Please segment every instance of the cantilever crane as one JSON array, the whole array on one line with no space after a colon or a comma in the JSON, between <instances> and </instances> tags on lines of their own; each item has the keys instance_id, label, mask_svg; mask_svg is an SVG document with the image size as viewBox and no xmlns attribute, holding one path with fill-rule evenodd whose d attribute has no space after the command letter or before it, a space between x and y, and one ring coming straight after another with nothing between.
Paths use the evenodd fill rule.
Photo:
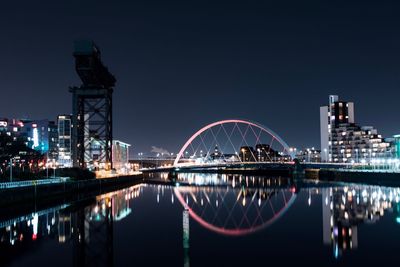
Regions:
<instances>
[{"instance_id":1,"label":"cantilever crane","mask_svg":"<svg viewBox=\"0 0 400 267\"><path fill-rule=\"evenodd\" d=\"M100 49L91 41L76 41L74 54L76 71L82 81L82 85L78 87L71 87L70 91L73 95L73 115L72 120L73 124L72 133L72 153L73 163L75 167L87 168L91 169L102 166L106 169L112 169L112 141L113 137L112 132L112 98L113 88L116 82L115 78L102 63Z\"/></svg>"}]
</instances>

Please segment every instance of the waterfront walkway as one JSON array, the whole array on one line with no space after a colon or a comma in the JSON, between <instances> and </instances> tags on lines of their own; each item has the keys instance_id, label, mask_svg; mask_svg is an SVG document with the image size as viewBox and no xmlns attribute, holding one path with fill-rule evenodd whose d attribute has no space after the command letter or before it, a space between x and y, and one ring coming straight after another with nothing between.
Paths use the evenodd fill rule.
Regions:
<instances>
[{"instance_id":1,"label":"waterfront walkway","mask_svg":"<svg viewBox=\"0 0 400 267\"><path fill-rule=\"evenodd\" d=\"M3 189L9 189L13 188L26 187L39 185L52 184L63 183L71 179L68 177L56 177L54 178L35 180L17 181L13 182L1 182L0 185L0 190Z\"/></svg>"}]
</instances>

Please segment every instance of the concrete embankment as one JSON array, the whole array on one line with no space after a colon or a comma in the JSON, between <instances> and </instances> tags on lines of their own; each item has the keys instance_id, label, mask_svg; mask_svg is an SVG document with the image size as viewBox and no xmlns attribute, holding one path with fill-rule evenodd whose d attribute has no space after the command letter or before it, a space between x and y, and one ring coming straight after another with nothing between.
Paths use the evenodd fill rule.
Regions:
<instances>
[{"instance_id":1,"label":"concrete embankment","mask_svg":"<svg viewBox=\"0 0 400 267\"><path fill-rule=\"evenodd\" d=\"M247 168L249 169L231 168L227 168L223 169L194 169L177 171L176 173L214 173L221 174L252 175L272 175L287 176L287 177L291 175L291 171L289 168L283 169L255 169Z\"/></svg>"},{"instance_id":2,"label":"concrete embankment","mask_svg":"<svg viewBox=\"0 0 400 267\"><path fill-rule=\"evenodd\" d=\"M378 185L393 186L400 186L400 173L387 172L379 171L370 171L338 169L305 169L305 177L306 179L326 181L342 182L359 183Z\"/></svg>"},{"instance_id":3,"label":"concrete embankment","mask_svg":"<svg viewBox=\"0 0 400 267\"><path fill-rule=\"evenodd\" d=\"M129 176L122 176L109 178L77 181L68 181L63 183L36 185L23 187L19 187L0 190L0 208L5 208L23 204L30 205L34 203L42 202L41 203L59 200L66 201L75 201L95 196L101 194L114 191L128 186L137 184L143 182L143 177L142 173L137 175Z\"/></svg>"}]
</instances>

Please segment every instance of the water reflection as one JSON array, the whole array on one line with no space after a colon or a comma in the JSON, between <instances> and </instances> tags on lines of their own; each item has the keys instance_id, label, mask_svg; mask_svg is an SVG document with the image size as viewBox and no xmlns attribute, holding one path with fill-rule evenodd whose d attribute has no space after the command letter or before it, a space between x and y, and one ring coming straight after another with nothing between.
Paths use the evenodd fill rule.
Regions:
<instances>
[{"instance_id":1,"label":"water reflection","mask_svg":"<svg viewBox=\"0 0 400 267\"><path fill-rule=\"evenodd\" d=\"M359 244L359 237L365 231L359 231L362 224L374 224L390 212L396 222L400 223L399 208L400 188L349 184L317 184L304 181L300 183L284 177L258 177L238 175L206 174L180 174L174 178L163 174L146 184L135 186L75 203L68 203L41 210L15 216L8 216L0 212L0 265L6 265L36 248L38 244L52 241L72 248L69 257L73 266L112 266L115 262L115 243L123 240L115 240L115 223L125 220L131 216L135 203L141 201L146 203L142 212L135 211L135 217L159 218L159 214L170 215L164 219L174 225L178 225L181 232L180 252L170 250L173 255L183 255L183 266L190 266L190 251L197 248L190 244L199 240L198 230L200 226L212 235L232 244L226 244L227 249L231 246L237 246L235 240L251 239L266 232L279 231L281 225L277 221L287 222L298 230L300 226L296 225L293 221L301 216L307 219L310 225L322 225L322 239L318 245L326 250L331 250L331 258L340 258L354 249L361 249L364 243ZM322 218L311 221L312 216L304 216L321 210ZM265 246L273 250L273 243L255 242L255 246ZM124 231L141 231L141 229L124 228ZM158 206L166 209L166 213L156 208ZM228 239L222 239L226 236L235 237ZM152 213L145 212L152 207ZM374 239L362 242L374 242ZM310 245L305 241L304 246ZM321 233L310 233L316 235Z\"/></svg>"},{"instance_id":2,"label":"water reflection","mask_svg":"<svg viewBox=\"0 0 400 267\"><path fill-rule=\"evenodd\" d=\"M180 174L173 179L177 186L173 188L172 203L175 195L184 208L189 213L191 218L210 231L225 235L236 236L250 234L265 228L272 224L288 210L295 200L297 194L307 193L307 203L310 207L315 196L320 196L322 200L322 214L323 244L331 246L334 258L339 258L345 251L358 248L358 226L365 223L369 224L378 222L379 218L385 215L385 211L396 212L396 222L400 224L400 188L353 184L348 185L318 184L312 182L296 184L291 179L280 177L270 178L236 175L191 173L193 174ZM160 177L165 181L172 178L165 174ZM159 189L156 200L159 201Z\"/></svg>"},{"instance_id":3,"label":"water reflection","mask_svg":"<svg viewBox=\"0 0 400 267\"><path fill-rule=\"evenodd\" d=\"M384 216L386 211L392 212L394 207L398 214L399 206L400 188L394 188L374 186L367 186L353 185L349 186L324 188L322 189L323 239L324 244L328 245L332 245L334 258L339 258L343 253L343 251L354 249L358 247L358 225L365 223L376 223L380 217Z\"/></svg>"},{"instance_id":4,"label":"water reflection","mask_svg":"<svg viewBox=\"0 0 400 267\"><path fill-rule=\"evenodd\" d=\"M130 204L130 200L140 196L140 185L103 195L78 203L62 205L11 218L3 219L0 222L0 264L4 265L10 262L16 257L29 251L39 244L51 240L55 240L59 243L73 243L73 266L113 266L113 222L121 220L131 213Z\"/></svg>"},{"instance_id":5,"label":"water reflection","mask_svg":"<svg viewBox=\"0 0 400 267\"><path fill-rule=\"evenodd\" d=\"M281 217L294 201L296 197L295 191L295 187L290 184L290 179L283 178L245 177L241 175L193 174L188 174L184 175L179 175L177 181L180 185L174 188L174 193L176 197L185 209L187 209L191 217L204 227L211 231L224 235L235 236L246 235L260 230L269 226Z\"/></svg>"}]
</instances>

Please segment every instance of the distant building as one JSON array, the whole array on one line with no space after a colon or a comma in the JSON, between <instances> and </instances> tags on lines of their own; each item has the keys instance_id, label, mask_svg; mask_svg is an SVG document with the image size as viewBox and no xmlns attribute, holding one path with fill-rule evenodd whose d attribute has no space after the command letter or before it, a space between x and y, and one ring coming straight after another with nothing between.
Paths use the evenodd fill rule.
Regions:
<instances>
[{"instance_id":1,"label":"distant building","mask_svg":"<svg viewBox=\"0 0 400 267\"><path fill-rule=\"evenodd\" d=\"M256 162L256 153L253 147L249 146L242 146L240 149L239 157L242 162Z\"/></svg>"},{"instance_id":2,"label":"distant building","mask_svg":"<svg viewBox=\"0 0 400 267\"><path fill-rule=\"evenodd\" d=\"M393 148L395 157L399 159L400 157L400 134L396 134L398 135L394 135L393 138L394 139L393 142Z\"/></svg>"},{"instance_id":3,"label":"distant building","mask_svg":"<svg viewBox=\"0 0 400 267\"><path fill-rule=\"evenodd\" d=\"M321 162L321 151L316 149L314 147L312 148L307 148L303 150L298 151L296 155L296 158L301 162Z\"/></svg>"},{"instance_id":4,"label":"distant building","mask_svg":"<svg viewBox=\"0 0 400 267\"><path fill-rule=\"evenodd\" d=\"M264 144L257 144L255 148L256 156L257 160L260 161L272 161L272 158L276 155L273 155L275 151L271 151L271 149L270 145Z\"/></svg>"},{"instance_id":5,"label":"distant building","mask_svg":"<svg viewBox=\"0 0 400 267\"><path fill-rule=\"evenodd\" d=\"M117 170L123 170L128 168L129 158L129 148L131 145L120 141L118 140L113 140L112 145L112 153L113 167Z\"/></svg>"},{"instance_id":6,"label":"distant building","mask_svg":"<svg viewBox=\"0 0 400 267\"><path fill-rule=\"evenodd\" d=\"M72 167L72 157L71 152L72 154L71 145L71 137L72 139L71 131L72 133L71 115L60 115L57 117L58 135L58 162L60 166L65 167Z\"/></svg>"},{"instance_id":7,"label":"distant building","mask_svg":"<svg viewBox=\"0 0 400 267\"><path fill-rule=\"evenodd\" d=\"M350 102L339 101L337 95L329 95L329 105L320 108L321 156L322 161L335 162L362 162L360 161L370 162L372 158L379 158L390 157L390 144L383 139L381 135L378 134L377 130L370 126L359 126L354 121L354 104Z\"/></svg>"},{"instance_id":8,"label":"distant building","mask_svg":"<svg viewBox=\"0 0 400 267\"><path fill-rule=\"evenodd\" d=\"M57 159L58 151L58 134L57 127L54 121L50 121L46 119L40 120L14 119L6 119L2 118L4 119L0 119L0 131L6 132L7 135L12 136L15 140L19 139L24 141L25 145L39 152L44 155L49 159Z\"/></svg>"},{"instance_id":9,"label":"distant building","mask_svg":"<svg viewBox=\"0 0 400 267\"><path fill-rule=\"evenodd\" d=\"M5 132L8 130L8 119L4 118L1 118L0 121L0 131Z\"/></svg>"},{"instance_id":10,"label":"distant building","mask_svg":"<svg viewBox=\"0 0 400 267\"><path fill-rule=\"evenodd\" d=\"M284 154L277 151L270 147L270 145L264 144L257 144L254 149L252 146L242 146L240 149L239 157L240 161L245 162L284 162L289 161L291 160L290 156L284 155Z\"/></svg>"}]
</instances>

